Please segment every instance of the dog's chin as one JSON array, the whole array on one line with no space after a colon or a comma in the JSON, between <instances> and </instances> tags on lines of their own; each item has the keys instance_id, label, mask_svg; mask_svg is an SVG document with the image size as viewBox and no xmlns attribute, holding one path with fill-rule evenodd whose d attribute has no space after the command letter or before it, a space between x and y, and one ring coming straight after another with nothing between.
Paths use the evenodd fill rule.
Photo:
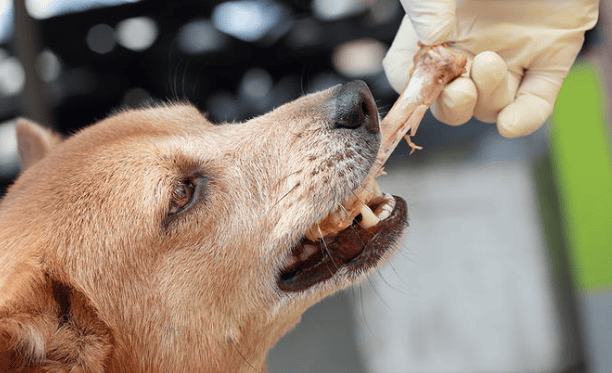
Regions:
<instances>
[{"instance_id":1,"label":"dog's chin","mask_svg":"<svg viewBox=\"0 0 612 373\"><path fill-rule=\"evenodd\" d=\"M304 292L320 284L332 281L347 285L356 281L386 261L395 251L396 245L407 225L407 212L406 203L402 198L395 196L389 196L384 203L387 211L384 218L374 225L366 228L359 222L360 216L356 218L353 224L342 230L314 240L303 237L299 243L292 249L289 263L281 269L277 281L278 288L283 292L289 293ZM372 206L373 209L380 206Z\"/></svg>"}]
</instances>

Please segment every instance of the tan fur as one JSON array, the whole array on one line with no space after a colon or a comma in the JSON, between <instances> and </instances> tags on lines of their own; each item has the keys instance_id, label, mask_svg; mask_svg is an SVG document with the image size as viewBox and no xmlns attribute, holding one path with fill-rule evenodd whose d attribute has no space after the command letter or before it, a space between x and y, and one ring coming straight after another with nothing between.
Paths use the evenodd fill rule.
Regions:
<instances>
[{"instance_id":1,"label":"tan fur","mask_svg":"<svg viewBox=\"0 0 612 373\"><path fill-rule=\"evenodd\" d=\"M0 204L0 372L264 372L267 351L298 321L305 310L324 297L363 277L340 272L333 278L301 293L281 293L275 283L279 268L288 261L291 248L313 223L324 217L361 183L378 146L359 136L331 130L324 106L333 93L333 89L302 98L243 124L212 125L196 108L184 103L118 113L60 142L58 137L27 121L19 122L22 165L27 167ZM174 187L183 177L195 174L206 177L206 188L196 206L170 217Z\"/></svg>"}]
</instances>

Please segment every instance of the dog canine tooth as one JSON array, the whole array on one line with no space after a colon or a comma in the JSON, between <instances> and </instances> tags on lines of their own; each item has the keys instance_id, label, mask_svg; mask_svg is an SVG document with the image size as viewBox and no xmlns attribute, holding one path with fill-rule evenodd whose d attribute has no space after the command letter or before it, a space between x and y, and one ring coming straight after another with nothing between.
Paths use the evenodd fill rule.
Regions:
<instances>
[{"instance_id":1,"label":"dog canine tooth","mask_svg":"<svg viewBox=\"0 0 612 373\"><path fill-rule=\"evenodd\" d=\"M373 226L374 226L380 222L380 220L368 206L364 204L361 208L360 211L362 218L359 224L362 228L367 229Z\"/></svg>"}]
</instances>

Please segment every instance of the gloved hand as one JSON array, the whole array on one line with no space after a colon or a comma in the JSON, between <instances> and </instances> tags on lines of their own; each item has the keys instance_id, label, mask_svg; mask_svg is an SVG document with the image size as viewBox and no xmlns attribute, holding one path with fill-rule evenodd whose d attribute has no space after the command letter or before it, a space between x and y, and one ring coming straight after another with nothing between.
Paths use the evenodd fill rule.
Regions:
<instances>
[{"instance_id":1,"label":"gloved hand","mask_svg":"<svg viewBox=\"0 0 612 373\"><path fill-rule=\"evenodd\" d=\"M469 58L468 69L470 74L459 78L447 86L431 109L436 119L451 125L463 124L473 116L484 122L497 122L498 131L504 136L511 137L527 135L538 129L551 114L557 94L584 41L584 32L594 26L597 20L599 0L400 0L407 13L383 63L388 78L394 90L401 92L407 83L413 57L418 47L417 42L432 44L447 42L454 48L464 51Z\"/></svg>"}]
</instances>

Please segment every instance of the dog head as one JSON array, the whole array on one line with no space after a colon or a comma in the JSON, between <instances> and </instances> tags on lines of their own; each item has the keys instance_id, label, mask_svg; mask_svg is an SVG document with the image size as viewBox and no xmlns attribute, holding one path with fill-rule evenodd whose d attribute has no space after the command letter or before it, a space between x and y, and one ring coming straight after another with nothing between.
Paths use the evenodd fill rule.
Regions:
<instances>
[{"instance_id":1,"label":"dog head","mask_svg":"<svg viewBox=\"0 0 612 373\"><path fill-rule=\"evenodd\" d=\"M391 216L367 230L356 225L314 242L303 237L308 230L350 196L360 186L374 162L380 144L378 112L367 86L361 82L353 82L300 98L265 115L243 123L211 124L195 107L184 103L120 112L64 140L33 123L21 120L18 127L22 164L26 169L9 190L0 207L0 366L11 371L49 371L75 369L85 371L221 371L264 370L266 353L300 318L304 311L322 298L361 279L392 255L394 242L405 226L405 203L397 197Z\"/></svg>"}]
</instances>

